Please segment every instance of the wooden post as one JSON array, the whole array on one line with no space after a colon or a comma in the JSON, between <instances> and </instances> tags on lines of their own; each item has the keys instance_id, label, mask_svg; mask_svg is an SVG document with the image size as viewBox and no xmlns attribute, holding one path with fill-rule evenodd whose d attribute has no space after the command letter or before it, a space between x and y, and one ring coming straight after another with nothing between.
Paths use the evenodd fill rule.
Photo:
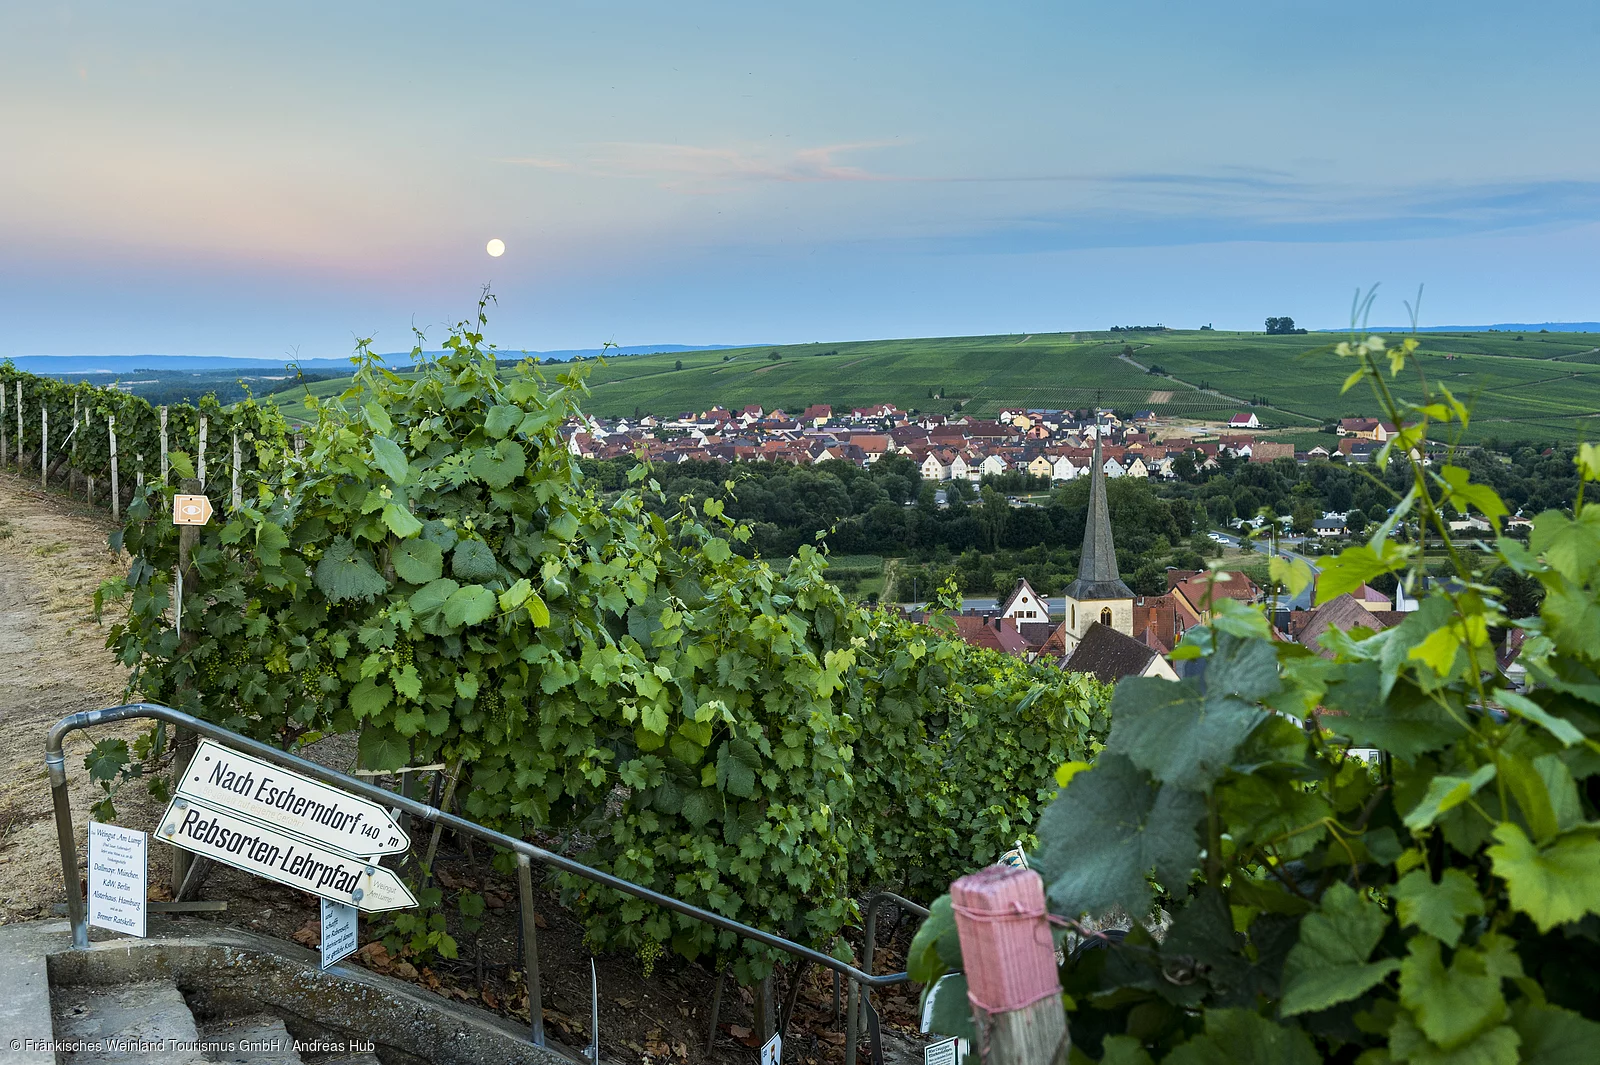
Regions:
<instances>
[{"instance_id":1,"label":"wooden post","mask_svg":"<svg viewBox=\"0 0 1600 1065\"><path fill-rule=\"evenodd\" d=\"M0 469L9 464L9 433L5 416L6 410L7 390L0 384Z\"/></svg>"},{"instance_id":2,"label":"wooden post","mask_svg":"<svg viewBox=\"0 0 1600 1065\"><path fill-rule=\"evenodd\" d=\"M160 455L160 482L163 487L168 486L169 466L168 453L169 449L168 440L168 408L165 404L159 407Z\"/></svg>"},{"instance_id":3,"label":"wooden post","mask_svg":"<svg viewBox=\"0 0 1600 1065\"><path fill-rule=\"evenodd\" d=\"M24 446L22 383L20 379L16 382L16 409L18 473L22 472Z\"/></svg>"},{"instance_id":4,"label":"wooden post","mask_svg":"<svg viewBox=\"0 0 1600 1065\"><path fill-rule=\"evenodd\" d=\"M303 449L304 439L302 433L296 432L293 438L293 445L295 456L299 458Z\"/></svg>"},{"instance_id":5,"label":"wooden post","mask_svg":"<svg viewBox=\"0 0 1600 1065\"><path fill-rule=\"evenodd\" d=\"M94 479L92 475L85 475L86 489L86 502L92 506L94 502Z\"/></svg>"},{"instance_id":6,"label":"wooden post","mask_svg":"<svg viewBox=\"0 0 1600 1065\"><path fill-rule=\"evenodd\" d=\"M142 453L136 453L136 486L141 489L144 484L144 476L143 457Z\"/></svg>"},{"instance_id":7,"label":"wooden post","mask_svg":"<svg viewBox=\"0 0 1600 1065\"><path fill-rule=\"evenodd\" d=\"M199 424L197 455L197 466L196 471L201 492L205 492L206 480L206 453L208 422L208 416L201 414Z\"/></svg>"},{"instance_id":8,"label":"wooden post","mask_svg":"<svg viewBox=\"0 0 1600 1065\"><path fill-rule=\"evenodd\" d=\"M1070 1043L1045 903L1042 877L1034 870L993 865L955 881L950 892L963 957L980 1058L984 1065L1060 1065L1065 1062Z\"/></svg>"},{"instance_id":9,"label":"wooden post","mask_svg":"<svg viewBox=\"0 0 1600 1065\"><path fill-rule=\"evenodd\" d=\"M758 982L754 992L754 1035L763 1046L777 1030L777 1017L773 985L774 977L770 974Z\"/></svg>"},{"instance_id":10,"label":"wooden post","mask_svg":"<svg viewBox=\"0 0 1600 1065\"><path fill-rule=\"evenodd\" d=\"M48 404L42 401L41 408L41 444L39 452L41 476L41 488L48 488Z\"/></svg>"},{"instance_id":11,"label":"wooden post","mask_svg":"<svg viewBox=\"0 0 1600 1065\"><path fill-rule=\"evenodd\" d=\"M241 447L238 433L234 432L232 436L232 463L231 508L236 511L242 507L242 498L240 482L241 466Z\"/></svg>"},{"instance_id":12,"label":"wooden post","mask_svg":"<svg viewBox=\"0 0 1600 1065\"><path fill-rule=\"evenodd\" d=\"M178 572L176 609L181 612L183 599L194 595L198 590L198 576L191 566L192 553L200 533L200 527L187 525L181 528L179 542ZM179 727L174 730L174 779L183 779L197 746L197 735L189 729ZM173 847L171 890L175 900L179 897L189 873L192 859L188 851ZM184 479L178 491L187 494L200 494L200 482L196 479ZM190 636L180 640L180 654L185 645L197 642Z\"/></svg>"},{"instance_id":13,"label":"wooden post","mask_svg":"<svg viewBox=\"0 0 1600 1065\"><path fill-rule=\"evenodd\" d=\"M118 461L117 438L115 428L115 418L114 413L108 413L108 422L107 426L109 443L110 463L111 509L114 521L120 521L120 491Z\"/></svg>"}]
</instances>

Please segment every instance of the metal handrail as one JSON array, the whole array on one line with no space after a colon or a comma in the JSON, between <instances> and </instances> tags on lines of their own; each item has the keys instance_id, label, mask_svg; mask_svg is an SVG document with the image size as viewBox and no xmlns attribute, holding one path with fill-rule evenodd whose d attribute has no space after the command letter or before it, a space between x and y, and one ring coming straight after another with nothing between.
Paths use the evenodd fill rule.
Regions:
<instances>
[{"instance_id":1,"label":"metal handrail","mask_svg":"<svg viewBox=\"0 0 1600 1065\"><path fill-rule=\"evenodd\" d=\"M49 731L45 757L52 793L74 949L88 949L85 903L81 891L63 748L66 734L95 725L137 718L156 719L226 743L248 753L461 834L470 835L529 860L566 872L690 917L831 970L850 980L853 993L856 985L881 988L908 981L907 972L875 976L833 956L593 868L523 840L500 833L450 813L249 738L177 710L157 704L135 703L106 709L74 713L58 721ZM530 997L530 1013L541 1004Z\"/></svg>"},{"instance_id":2,"label":"metal handrail","mask_svg":"<svg viewBox=\"0 0 1600 1065\"><path fill-rule=\"evenodd\" d=\"M876 944L877 917L886 903L926 918L930 909L892 892L882 891L872 896L868 903L864 932L864 945L863 966L868 974L872 973ZM870 995L864 991L858 992L856 984L852 981L847 998L846 1065L854 1065L857 1055L857 1045L862 1028L866 1026ZM881 1055L881 1047L873 1045L873 1057L876 1061Z\"/></svg>"}]
</instances>

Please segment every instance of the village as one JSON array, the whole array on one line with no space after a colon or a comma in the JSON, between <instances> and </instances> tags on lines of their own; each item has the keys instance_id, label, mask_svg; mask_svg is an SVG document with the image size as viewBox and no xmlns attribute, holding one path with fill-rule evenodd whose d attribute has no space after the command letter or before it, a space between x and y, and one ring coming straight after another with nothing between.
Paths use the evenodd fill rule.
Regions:
<instances>
[{"instance_id":1,"label":"village","mask_svg":"<svg viewBox=\"0 0 1600 1065\"><path fill-rule=\"evenodd\" d=\"M1254 412L1238 412L1224 425L1187 422L1167 426L1155 411L1145 410L1123 419L1110 409L1063 410L1003 408L994 419L906 412L886 403L840 411L821 403L794 414L750 405L735 412L719 406L664 419L647 413L633 419L594 419L571 426L569 450L577 457L592 459L624 458L637 455L658 463L696 460L773 461L810 464L840 459L866 468L887 454L905 455L918 463L924 481L976 480L1016 472L1056 482L1071 481L1088 473L1095 441L1102 443L1102 467L1107 477L1172 478L1180 456L1189 455L1199 469L1215 469L1219 455L1228 454L1257 463L1289 458L1301 463L1340 456L1348 462L1367 463L1396 432L1394 425L1372 418L1345 418L1339 424L1337 446L1297 451L1292 444L1256 436L1263 425Z\"/></svg>"}]
</instances>

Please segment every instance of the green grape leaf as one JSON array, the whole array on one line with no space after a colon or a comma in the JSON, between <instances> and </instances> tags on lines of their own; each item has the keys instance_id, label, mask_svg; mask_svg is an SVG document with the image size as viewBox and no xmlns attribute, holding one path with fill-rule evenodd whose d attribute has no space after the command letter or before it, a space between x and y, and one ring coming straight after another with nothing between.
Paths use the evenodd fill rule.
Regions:
<instances>
[{"instance_id":1,"label":"green grape leaf","mask_svg":"<svg viewBox=\"0 0 1600 1065\"><path fill-rule=\"evenodd\" d=\"M734 739L724 744L719 750L716 767L716 779L718 788L738 797L750 799L756 796L756 775L761 767L760 755L748 740Z\"/></svg>"},{"instance_id":2,"label":"green grape leaf","mask_svg":"<svg viewBox=\"0 0 1600 1065\"><path fill-rule=\"evenodd\" d=\"M1347 548L1332 560L1322 564L1321 572L1317 579L1315 602L1319 606L1347 592L1353 592L1375 577L1404 568L1416 550L1415 546L1401 545L1390 540L1382 540L1378 546L1360 545Z\"/></svg>"},{"instance_id":3,"label":"green grape leaf","mask_svg":"<svg viewBox=\"0 0 1600 1065\"><path fill-rule=\"evenodd\" d=\"M1483 1032L1463 1044L1446 1051L1433 1044L1416 1022L1412 1014L1402 1009L1398 1011L1388 1035L1389 1060L1417 1065L1519 1065L1519 1035L1510 1025L1500 1025Z\"/></svg>"},{"instance_id":4,"label":"green grape leaf","mask_svg":"<svg viewBox=\"0 0 1600 1065\"><path fill-rule=\"evenodd\" d=\"M1386 687L1383 668L1378 662L1343 663L1343 669L1332 678L1322 703L1325 708L1339 713L1319 716L1318 723L1348 738L1353 746L1372 746L1406 761L1413 761L1421 754L1445 747L1464 733L1464 727L1442 706L1408 682L1395 683L1391 689Z\"/></svg>"},{"instance_id":5,"label":"green grape leaf","mask_svg":"<svg viewBox=\"0 0 1600 1065\"><path fill-rule=\"evenodd\" d=\"M1418 869L1407 874L1388 891L1396 901L1399 920L1402 926L1415 926L1453 948L1457 945L1464 928L1466 918L1485 914L1485 903L1476 883L1465 871L1451 868L1444 871L1437 885L1426 870Z\"/></svg>"},{"instance_id":6,"label":"green grape leaf","mask_svg":"<svg viewBox=\"0 0 1600 1065\"><path fill-rule=\"evenodd\" d=\"M424 585L440 578L442 573L442 553L438 545L421 538L403 540L393 548L390 559L397 576L411 584Z\"/></svg>"},{"instance_id":7,"label":"green grape leaf","mask_svg":"<svg viewBox=\"0 0 1600 1065\"><path fill-rule=\"evenodd\" d=\"M907 957L907 970L911 978L918 983L929 984L948 971L961 968L959 939L952 909L952 901L947 893L932 902L927 916L914 936Z\"/></svg>"},{"instance_id":8,"label":"green grape leaf","mask_svg":"<svg viewBox=\"0 0 1600 1065\"><path fill-rule=\"evenodd\" d=\"M349 539L341 537L329 544L315 569L314 584L333 602L344 602L362 600L369 601L388 590L388 583L356 549Z\"/></svg>"},{"instance_id":9,"label":"green grape leaf","mask_svg":"<svg viewBox=\"0 0 1600 1065\"><path fill-rule=\"evenodd\" d=\"M274 567L281 565L281 552L290 546L290 539L281 526L269 521L264 521L256 526L256 549L258 558L263 565Z\"/></svg>"},{"instance_id":10,"label":"green grape leaf","mask_svg":"<svg viewBox=\"0 0 1600 1065\"><path fill-rule=\"evenodd\" d=\"M1443 962L1440 943L1430 936L1413 936L1409 942L1410 954L1400 963L1400 1000L1411 1012L1416 1023L1431 1042L1446 1050L1454 1049L1506 1020L1506 1005L1500 989L1501 975L1491 970L1482 952L1468 948L1457 949L1448 968Z\"/></svg>"},{"instance_id":11,"label":"green grape leaf","mask_svg":"<svg viewBox=\"0 0 1600 1065\"><path fill-rule=\"evenodd\" d=\"M414 664L410 662L397 670L390 670L390 678L396 692L413 701L417 700L421 693L422 687L420 678Z\"/></svg>"},{"instance_id":12,"label":"green grape leaf","mask_svg":"<svg viewBox=\"0 0 1600 1065\"><path fill-rule=\"evenodd\" d=\"M471 474L493 490L497 491L506 488L524 472L526 467L526 455L521 445L512 440L501 440L493 449L483 448L475 452L469 467Z\"/></svg>"},{"instance_id":13,"label":"green grape leaf","mask_svg":"<svg viewBox=\"0 0 1600 1065\"><path fill-rule=\"evenodd\" d=\"M1562 576L1575 585L1587 584L1600 564L1600 508L1585 507L1576 518L1569 518L1559 511L1546 511L1535 517L1529 539L1529 549L1542 558Z\"/></svg>"},{"instance_id":14,"label":"green grape leaf","mask_svg":"<svg viewBox=\"0 0 1600 1065\"><path fill-rule=\"evenodd\" d=\"M1521 1062L1525 1065L1600 1065L1600 1024L1570 1010L1531 1001L1524 997L1514 1005L1512 1025L1521 1039Z\"/></svg>"},{"instance_id":15,"label":"green grape leaf","mask_svg":"<svg viewBox=\"0 0 1600 1065\"><path fill-rule=\"evenodd\" d=\"M431 581L411 595L409 605L413 613L420 617L430 614L442 608L447 601L453 596L460 586L456 581L448 578L440 578Z\"/></svg>"},{"instance_id":16,"label":"green grape leaf","mask_svg":"<svg viewBox=\"0 0 1600 1065\"><path fill-rule=\"evenodd\" d=\"M459 542L452 553L452 575L464 582L475 583L493 580L500 570L492 550L483 540L467 539Z\"/></svg>"},{"instance_id":17,"label":"green grape leaf","mask_svg":"<svg viewBox=\"0 0 1600 1065\"><path fill-rule=\"evenodd\" d=\"M1505 880L1512 906L1531 917L1542 933L1559 925L1578 920L1588 913L1600 913L1600 892L1594 891L1594 884L1600 881L1600 841L1585 831L1568 832L1545 847L1536 847L1519 826L1509 821L1497 825L1492 834L1498 842L1487 849L1495 874Z\"/></svg>"},{"instance_id":18,"label":"green grape leaf","mask_svg":"<svg viewBox=\"0 0 1600 1065\"><path fill-rule=\"evenodd\" d=\"M1404 816L1404 825L1414 833L1419 833L1433 824L1440 816L1470 799L1496 776L1496 767L1492 762L1480 767L1469 777L1442 775L1432 779L1424 796L1412 810Z\"/></svg>"},{"instance_id":19,"label":"green grape leaf","mask_svg":"<svg viewBox=\"0 0 1600 1065\"><path fill-rule=\"evenodd\" d=\"M406 766L410 757L410 747L406 741L392 730L369 725L361 731L358 743L358 757L362 766L369 770L391 771Z\"/></svg>"},{"instance_id":20,"label":"green grape leaf","mask_svg":"<svg viewBox=\"0 0 1600 1065\"><path fill-rule=\"evenodd\" d=\"M1278 691L1276 653L1267 641L1243 640L1224 634L1216 639L1217 652L1208 660L1204 696L1191 681L1174 682L1157 678L1128 678L1117 685L1112 704L1112 730L1106 747L1120 752L1160 781L1182 788L1206 789L1221 776L1251 732L1271 715L1249 702Z\"/></svg>"},{"instance_id":21,"label":"green grape leaf","mask_svg":"<svg viewBox=\"0 0 1600 1065\"><path fill-rule=\"evenodd\" d=\"M508 435L523 420L524 412L519 406L506 404L496 404L488 410L484 423L484 430L487 435L498 440Z\"/></svg>"},{"instance_id":22,"label":"green grape leaf","mask_svg":"<svg viewBox=\"0 0 1600 1065\"><path fill-rule=\"evenodd\" d=\"M496 596L492 591L480 585L465 585L452 593L443 606L443 615L446 623L454 627L478 625L496 613Z\"/></svg>"},{"instance_id":23,"label":"green grape leaf","mask_svg":"<svg viewBox=\"0 0 1600 1065\"><path fill-rule=\"evenodd\" d=\"M455 530L441 520L433 519L424 523L421 535L423 539L438 546L443 551L448 551L455 546L459 538Z\"/></svg>"},{"instance_id":24,"label":"green grape leaf","mask_svg":"<svg viewBox=\"0 0 1600 1065\"><path fill-rule=\"evenodd\" d=\"M1042 814L1037 831L1041 842L1035 865L1045 880L1053 911L1075 917L1085 912L1102 912L1120 904L1131 915L1142 916L1150 907L1150 889L1145 877L1153 870L1162 884L1185 884L1198 859L1199 847L1195 826L1204 813L1204 799L1195 792L1156 783L1124 755L1107 750L1093 769L1077 773Z\"/></svg>"},{"instance_id":25,"label":"green grape leaf","mask_svg":"<svg viewBox=\"0 0 1600 1065\"><path fill-rule=\"evenodd\" d=\"M401 447L388 437L375 434L371 440L374 466L398 484L405 485L411 478L412 472L405 454Z\"/></svg>"},{"instance_id":26,"label":"green grape leaf","mask_svg":"<svg viewBox=\"0 0 1600 1065\"><path fill-rule=\"evenodd\" d=\"M1137 1038L1126 1035L1111 1035L1102 1040L1102 1055L1099 1065L1153 1065L1153 1059Z\"/></svg>"},{"instance_id":27,"label":"green grape leaf","mask_svg":"<svg viewBox=\"0 0 1600 1065\"><path fill-rule=\"evenodd\" d=\"M708 791L704 789L696 789L683 797L680 809L681 816L696 830L704 828L715 816L717 805Z\"/></svg>"},{"instance_id":28,"label":"green grape leaf","mask_svg":"<svg viewBox=\"0 0 1600 1065\"><path fill-rule=\"evenodd\" d=\"M130 751L126 740L119 738L98 740L84 758L84 764L92 780L103 783L115 780L119 773L130 764Z\"/></svg>"},{"instance_id":29,"label":"green grape leaf","mask_svg":"<svg viewBox=\"0 0 1600 1065\"><path fill-rule=\"evenodd\" d=\"M373 678L368 678L359 682L350 692L348 699L348 705L357 719L375 717L391 704L393 691L387 683L379 683Z\"/></svg>"},{"instance_id":30,"label":"green grape leaf","mask_svg":"<svg viewBox=\"0 0 1600 1065\"><path fill-rule=\"evenodd\" d=\"M386 525L395 536L403 540L415 536L422 531L422 523L408 509L391 501L383 507L382 516Z\"/></svg>"},{"instance_id":31,"label":"green grape leaf","mask_svg":"<svg viewBox=\"0 0 1600 1065\"><path fill-rule=\"evenodd\" d=\"M1342 882L1337 882L1323 894L1319 907L1301 920L1298 940L1285 961L1280 1011L1283 1016L1319 1011L1360 997L1400 966L1398 959L1367 960L1381 938L1389 919L1378 904L1364 898Z\"/></svg>"},{"instance_id":32,"label":"green grape leaf","mask_svg":"<svg viewBox=\"0 0 1600 1065\"><path fill-rule=\"evenodd\" d=\"M1280 1025L1250 1010L1240 1009L1207 1009L1204 1015L1205 1030L1169 1053L1163 1060L1163 1065L1320 1065L1322 1060L1308 1034L1300 1028Z\"/></svg>"},{"instance_id":33,"label":"green grape leaf","mask_svg":"<svg viewBox=\"0 0 1600 1065\"><path fill-rule=\"evenodd\" d=\"M1565 746L1569 747L1583 742L1585 736L1573 723L1564 718L1555 715L1526 696L1499 688L1492 693L1494 701L1518 716L1533 722L1551 733Z\"/></svg>"}]
</instances>

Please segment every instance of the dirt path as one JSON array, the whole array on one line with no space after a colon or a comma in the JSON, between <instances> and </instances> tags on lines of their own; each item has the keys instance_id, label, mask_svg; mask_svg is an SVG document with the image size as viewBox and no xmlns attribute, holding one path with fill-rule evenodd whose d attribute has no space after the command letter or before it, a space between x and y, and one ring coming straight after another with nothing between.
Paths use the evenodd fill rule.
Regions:
<instances>
[{"instance_id":1,"label":"dirt path","mask_svg":"<svg viewBox=\"0 0 1600 1065\"><path fill-rule=\"evenodd\" d=\"M127 674L104 647L106 629L93 620L93 593L103 579L118 574L118 561L108 550L109 517L52 493L48 498L24 479L0 471L0 923L39 916L63 896L50 793L42 758L48 727L68 713L120 703ZM81 764L94 739L80 731L68 738L66 749L75 824L84 826L95 794ZM119 804L122 820L142 828L150 807L142 793L129 804ZM120 734L137 735L137 726L126 726ZM95 738L110 734L102 727Z\"/></svg>"}]
</instances>

